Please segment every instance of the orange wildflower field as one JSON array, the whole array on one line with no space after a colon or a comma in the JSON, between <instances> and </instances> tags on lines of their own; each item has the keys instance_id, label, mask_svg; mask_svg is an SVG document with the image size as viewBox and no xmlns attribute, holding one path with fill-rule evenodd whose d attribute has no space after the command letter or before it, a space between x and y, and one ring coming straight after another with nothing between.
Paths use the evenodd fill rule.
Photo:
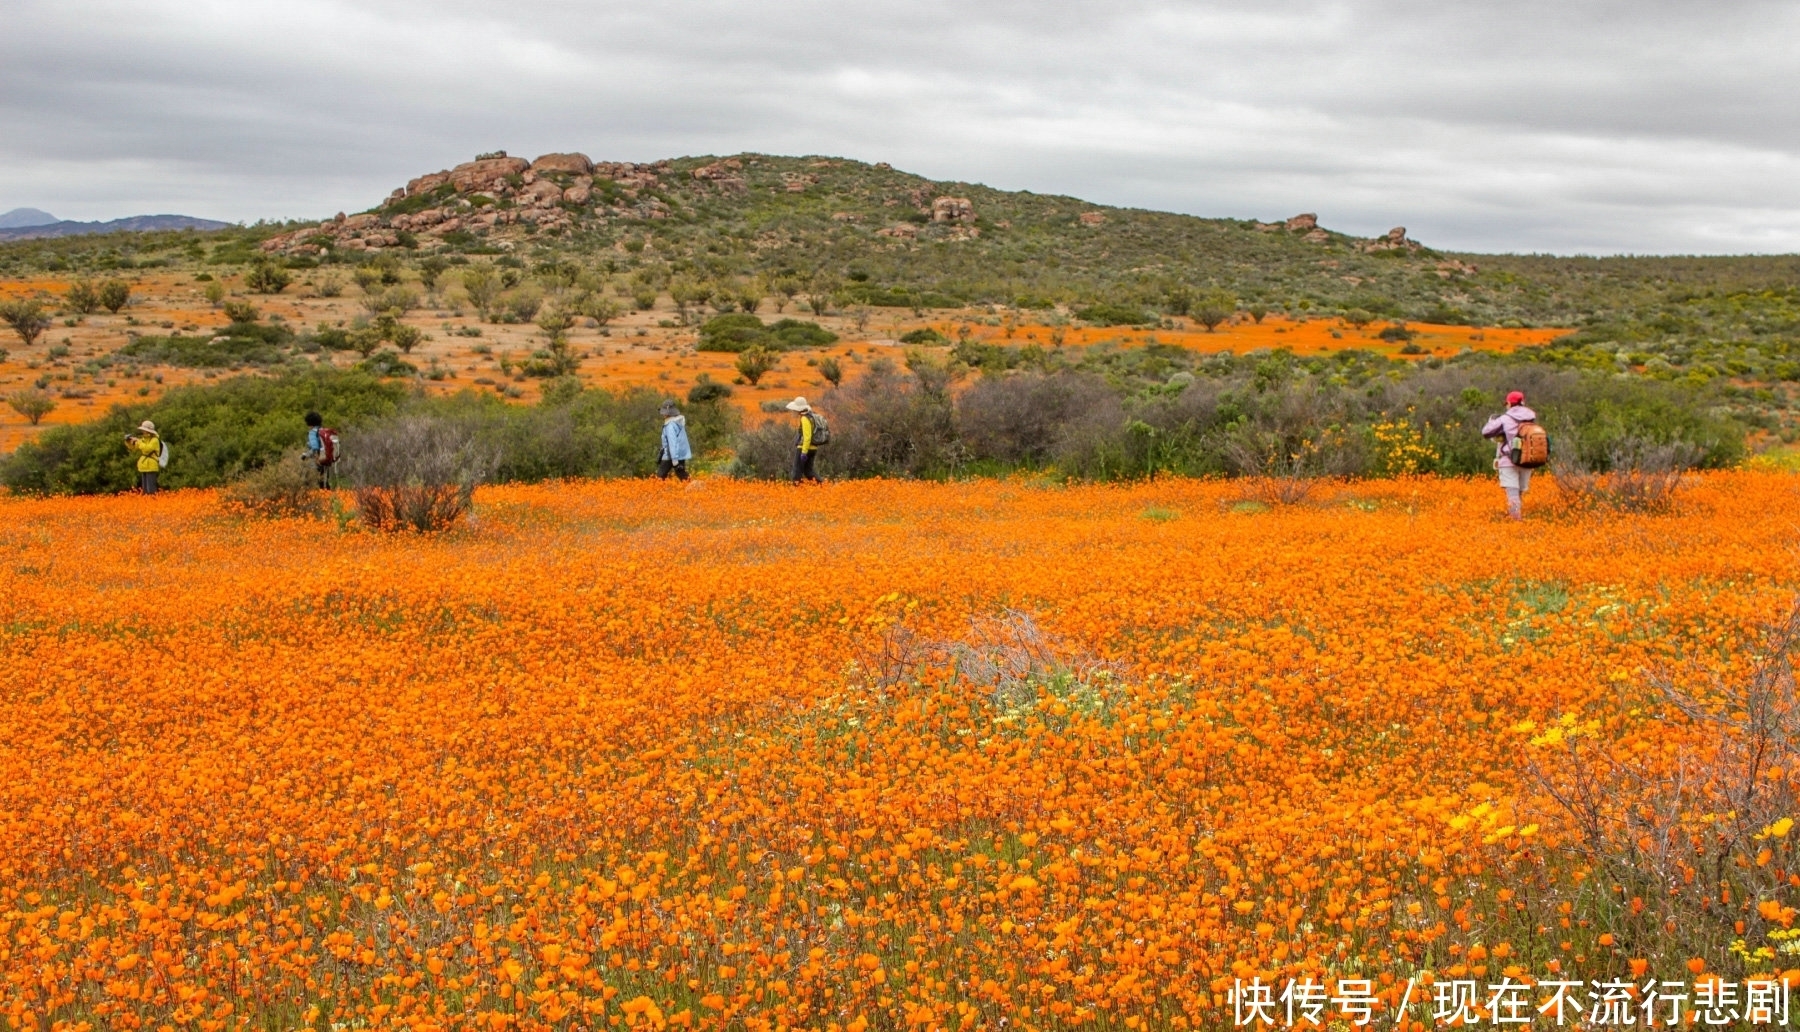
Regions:
<instances>
[{"instance_id":1,"label":"orange wildflower field","mask_svg":"<svg viewBox=\"0 0 1800 1032\"><path fill-rule=\"evenodd\" d=\"M482 488L473 523L437 536L379 535L333 519L256 521L226 515L212 492L0 502L0 1018L12 1029L1117 1029L1230 1027L1235 978L1371 978L1381 1027L1428 1028L1417 994L1397 1024L1403 986L1445 977L1690 977L1720 958L1692 958L1584 903L1581 871L1540 863L1567 831L1530 809L1530 729L1578 722L1652 760L1706 743L1642 702L1654 671L1730 676L1748 663L1751 628L1782 616L1795 592L1793 475L1736 471L1697 477L1670 515L1546 515L1510 525L1492 482L1413 480L1341 485L1307 505L1266 509L1221 481L1068 487L1031 481L833 483L818 490L710 479Z\"/></svg>"}]
</instances>

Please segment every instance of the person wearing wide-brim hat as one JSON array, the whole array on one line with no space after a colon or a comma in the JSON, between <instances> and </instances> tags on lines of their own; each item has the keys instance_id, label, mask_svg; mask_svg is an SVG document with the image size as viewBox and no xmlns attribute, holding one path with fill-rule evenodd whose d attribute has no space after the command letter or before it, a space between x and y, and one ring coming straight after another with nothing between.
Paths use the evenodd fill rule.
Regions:
<instances>
[{"instance_id":1,"label":"person wearing wide-brim hat","mask_svg":"<svg viewBox=\"0 0 1800 1032\"><path fill-rule=\"evenodd\" d=\"M158 487L158 476L162 466L163 443L153 422L145 419L138 427L139 433L127 436L124 441L128 451L136 456L140 491L146 495L156 494Z\"/></svg>"},{"instance_id":2,"label":"person wearing wide-brim hat","mask_svg":"<svg viewBox=\"0 0 1800 1032\"><path fill-rule=\"evenodd\" d=\"M660 407L663 422L657 476L666 480L672 471L680 480L686 481L689 476L687 465L693 456L684 417L673 400L665 400Z\"/></svg>"},{"instance_id":3,"label":"person wearing wide-brim hat","mask_svg":"<svg viewBox=\"0 0 1800 1032\"><path fill-rule=\"evenodd\" d=\"M797 397L784 407L789 411L798 413L800 418L795 440L796 450L791 482L796 484L809 479L815 483L823 483L814 468L817 450L815 441L816 425L815 415L806 398Z\"/></svg>"}]
</instances>

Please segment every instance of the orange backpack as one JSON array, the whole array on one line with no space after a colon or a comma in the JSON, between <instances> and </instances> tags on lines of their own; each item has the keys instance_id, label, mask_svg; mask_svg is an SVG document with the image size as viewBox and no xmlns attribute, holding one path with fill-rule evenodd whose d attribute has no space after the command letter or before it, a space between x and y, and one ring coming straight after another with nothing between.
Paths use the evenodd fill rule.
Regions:
<instances>
[{"instance_id":1,"label":"orange backpack","mask_svg":"<svg viewBox=\"0 0 1800 1032\"><path fill-rule=\"evenodd\" d=\"M1519 429L1509 448L1509 459L1514 466L1528 469L1541 467L1547 464L1550 458L1550 439L1546 431L1534 421L1520 423Z\"/></svg>"}]
</instances>

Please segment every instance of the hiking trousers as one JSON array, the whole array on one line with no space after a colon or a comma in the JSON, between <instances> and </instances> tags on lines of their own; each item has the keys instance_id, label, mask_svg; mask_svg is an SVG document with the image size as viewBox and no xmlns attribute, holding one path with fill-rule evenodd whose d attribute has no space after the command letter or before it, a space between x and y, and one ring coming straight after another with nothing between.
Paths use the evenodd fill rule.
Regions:
<instances>
[{"instance_id":1,"label":"hiking trousers","mask_svg":"<svg viewBox=\"0 0 1800 1032\"><path fill-rule=\"evenodd\" d=\"M809 479L817 484L823 482L814 469L816 451L797 451L792 476L792 482L796 484Z\"/></svg>"}]
</instances>

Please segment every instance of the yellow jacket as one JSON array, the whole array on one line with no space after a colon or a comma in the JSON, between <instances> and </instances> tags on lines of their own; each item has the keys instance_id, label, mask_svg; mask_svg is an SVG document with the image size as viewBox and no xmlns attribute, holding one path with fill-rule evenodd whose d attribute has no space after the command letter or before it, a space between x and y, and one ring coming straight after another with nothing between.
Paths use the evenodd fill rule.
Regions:
<instances>
[{"instance_id":1,"label":"yellow jacket","mask_svg":"<svg viewBox=\"0 0 1800 1032\"><path fill-rule=\"evenodd\" d=\"M162 446L159 436L152 433L126 442L128 450L138 454L137 471L141 473L153 473L161 471L159 459Z\"/></svg>"},{"instance_id":2,"label":"yellow jacket","mask_svg":"<svg viewBox=\"0 0 1800 1032\"><path fill-rule=\"evenodd\" d=\"M802 413L800 417L798 433L796 442L798 449L801 453L809 453L815 450L812 443L813 431L813 422L807 413Z\"/></svg>"}]
</instances>

